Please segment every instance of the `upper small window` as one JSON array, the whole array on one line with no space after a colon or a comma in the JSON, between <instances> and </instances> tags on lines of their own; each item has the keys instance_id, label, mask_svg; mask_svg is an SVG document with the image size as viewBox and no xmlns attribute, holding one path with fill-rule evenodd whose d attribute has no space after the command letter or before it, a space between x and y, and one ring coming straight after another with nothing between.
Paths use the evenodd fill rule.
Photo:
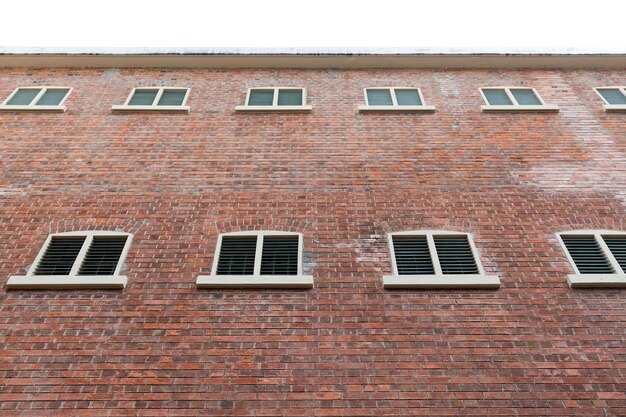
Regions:
<instances>
[{"instance_id":1,"label":"upper small window","mask_svg":"<svg viewBox=\"0 0 626 417\"><path fill-rule=\"evenodd\" d=\"M286 87L270 87L266 88L253 88L248 90L245 106L236 106L236 111L310 111L312 108L306 104L306 89L302 88Z\"/></svg>"},{"instance_id":2,"label":"upper small window","mask_svg":"<svg viewBox=\"0 0 626 417\"><path fill-rule=\"evenodd\" d=\"M66 108L64 104L72 88L62 87L25 87L17 88L0 106L0 110L7 111L43 111L64 112Z\"/></svg>"},{"instance_id":3,"label":"upper small window","mask_svg":"<svg viewBox=\"0 0 626 417\"><path fill-rule=\"evenodd\" d=\"M68 288L123 288L126 284L127 278L119 275L122 264L130 245L132 238L130 234L118 232L101 232L76 232L55 234L48 237L35 261L25 276L15 276L10 278L8 282L9 288L51 288L55 287Z\"/></svg>"},{"instance_id":4,"label":"upper small window","mask_svg":"<svg viewBox=\"0 0 626 417\"><path fill-rule=\"evenodd\" d=\"M406 88L390 87L388 88L368 88L364 89L365 102L366 106L359 106L359 111L363 112L368 111L422 111L431 112L435 110L435 106L428 106L424 104L424 100L420 89L414 88Z\"/></svg>"},{"instance_id":5,"label":"upper small window","mask_svg":"<svg viewBox=\"0 0 626 417\"><path fill-rule=\"evenodd\" d=\"M201 287L312 287L312 277L302 275L302 235L298 233L282 232L242 232L220 235L219 237L211 276L199 276L196 284Z\"/></svg>"},{"instance_id":6,"label":"upper small window","mask_svg":"<svg viewBox=\"0 0 626 417\"><path fill-rule=\"evenodd\" d=\"M499 288L499 277L486 276L478 258L476 249L473 244L470 235L463 233L440 231L442 232L408 232L394 233L389 236L392 259L393 276L384 277L384 287L389 288L408 288L412 287L419 288L457 287L462 288Z\"/></svg>"},{"instance_id":7,"label":"upper small window","mask_svg":"<svg viewBox=\"0 0 626 417\"><path fill-rule=\"evenodd\" d=\"M549 104L545 104L535 89L531 88L517 87L491 87L479 89L487 105L481 107L482 111L538 111L559 112L558 106Z\"/></svg>"},{"instance_id":8,"label":"upper small window","mask_svg":"<svg viewBox=\"0 0 626 417\"><path fill-rule=\"evenodd\" d=\"M609 286L613 287L622 286L626 287L626 232L596 231L575 231L558 234L558 236L576 273L577 274L568 276L568 283L573 287L596 287Z\"/></svg>"},{"instance_id":9,"label":"upper small window","mask_svg":"<svg viewBox=\"0 0 626 417\"><path fill-rule=\"evenodd\" d=\"M113 106L111 110L118 111L173 111L188 112L189 108L186 104L189 93L189 88L167 87L147 87L143 88L137 88L133 89L125 104Z\"/></svg>"},{"instance_id":10,"label":"upper small window","mask_svg":"<svg viewBox=\"0 0 626 417\"><path fill-rule=\"evenodd\" d=\"M626 111L626 87L599 87L594 89L605 103L603 107L607 112L614 111Z\"/></svg>"}]
</instances>

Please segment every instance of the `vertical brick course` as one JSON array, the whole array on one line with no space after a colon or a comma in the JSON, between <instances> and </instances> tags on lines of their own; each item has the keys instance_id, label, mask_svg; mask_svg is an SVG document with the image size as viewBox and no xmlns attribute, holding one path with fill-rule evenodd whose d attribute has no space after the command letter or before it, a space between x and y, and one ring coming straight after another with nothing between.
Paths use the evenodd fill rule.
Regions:
<instances>
[{"instance_id":1,"label":"vertical brick course","mask_svg":"<svg viewBox=\"0 0 626 417\"><path fill-rule=\"evenodd\" d=\"M0 100L18 86L55 85L74 87L64 114L0 113L0 276L25 274L49 233L79 230L121 230L135 234L124 272L130 280L125 290L0 291L0 416L446 416L524 416L626 415L626 299L621 290L571 290L565 280L572 270L555 237L556 232L579 229L626 230L626 114L606 114L592 87L624 84L626 72L610 70L302 70L106 69L0 69ZM500 290L391 291L382 289L382 276L391 272L386 233L422 229L455 230L472 233L486 272L502 277ZM196 290L195 278L210 271L218 233L242 230L286 230L304 233L305 271L316 278L313 290ZM190 114L113 114L109 107L123 103L133 86L190 86ZM268 85L306 86L312 114L235 114L234 107L244 102L247 88ZM560 114L482 114L479 86L520 85L536 88L546 103L559 104ZM358 114L365 86L420 86L427 104L438 106L435 114Z\"/></svg>"}]
</instances>

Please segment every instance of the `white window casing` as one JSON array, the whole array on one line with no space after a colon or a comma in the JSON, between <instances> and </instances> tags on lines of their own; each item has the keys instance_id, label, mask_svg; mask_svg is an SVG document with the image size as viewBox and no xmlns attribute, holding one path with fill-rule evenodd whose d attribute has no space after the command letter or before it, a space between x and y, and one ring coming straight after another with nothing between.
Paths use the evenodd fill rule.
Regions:
<instances>
[{"instance_id":1,"label":"white window casing","mask_svg":"<svg viewBox=\"0 0 626 417\"><path fill-rule=\"evenodd\" d=\"M7 289L121 289L127 285L127 277L119 274L130 247L133 236L129 233L105 231L86 231L84 232L70 232L58 233L49 235L26 275L9 277L7 284ZM125 244L117 262L113 275L78 275L80 269L83 264L86 255L95 237L126 237ZM52 239L58 237L84 237L85 239L71 269L70 273L66 275L35 275L36 271L46 252Z\"/></svg>"},{"instance_id":2,"label":"white window casing","mask_svg":"<svg viewBox=\"0 0 626 417\"><path fill-rule=\"evenodd\" d=\"M392 265L392 276L383 276L383 287L387 289L401 288L410 289L448 289L452 288L463 289L496 289L500 287L500 280L498 276L486 275L479 257L478 251L474 244L471 234L459 232L443 231L408 231L402 232L389 233L387 237ZM398 271L393 241L394 236L405 236L426 237L429 253L435 273L431 275L400 275ZM434 236L465 236L470 246L474 261L478 270L478 274L443 274L434 241Z\"/></svg>"},{"instance_id":3,"label":"white window casing","mask_svg":"<svg viewBox=\"0 0 626 417\"><path fill-rule=\"evenodd\" d=\"M572 231L562 232L556 234L558 242L561 246L575 273L567 276L567 283L572 288L626 288L626 271L620 265L610 249L607 245L604 239L611 236L622 237L626 238L626 232L605 230L576 230ZM612 269L613 273L581 273L575 261L567 247L562 237L593 237L598 245L604 257Z\"/></svg>"},{"instance_id":4,"label":"white window casing","mask_svg":"<svg viewBox=\"0 0 626 417\"><path fill-rule=\"evenodd\" d=\"M495 86L493 87L483 87L479 89L479 91L486 105L481 106L481 112L550 112L557 113L561 110L557 105L551 104L546 104L537 91L533 88L518 86ZM494 105L490 104L483 90L493 90L503 90L508 97L512 104L504 105ZM525 105L519 104L517 100L512 93L511 90L529 90L533 92L535 96L541 104L533 105Z\"/></svg>"},{"instance_id":5,"label":"white window casing","mask_svg":"<svg viewBox=\"0 0 626 417\"><path fill-rule=\"evenodd\" d=\"M312 106L307 104L307 89L299 87L275 87L259 87L249 88L246 95L245 105L239 105L235 107L235 112L288 112L292 113L305 112L312 112ZM279 105L278 101L280 90L302 90L302 105ZM249 105L251 93L255 90L273 90L273 101L271 105Z\"/></svg>"},{"instance_id":6,"label":"white window casing","mask_svg":"<svg viewBox=\"0 0 626 417\"><path fill-rule=\"evenodd\" d=\"M32 112L65 112L68 108L64 105L73 90L71 87L55 86L27 86L16 88L2 104L0 104L0 111L7 112L21 112L25 111ZM67 90L67 92L58 105L36 105L48 90ZM40 90L34 97L28 105L14 105L8 104L11 100L20 90Z\"/></svg>"},{"instance_id":7,"label":"white window casing","mask_svg":"<svg viewBox=\"0 0 626 417\"><path fill-rule=\"evenodd\" d=\"M237 232L221 234L218 237L215 255L212 267L211 275L201 275L197 277L196 284L198 288L313 288L313 277L309 275L303 275L302 264L303 242L303 236L301 233L276 231L245 231L243 232ZM298 236L298 250L297 271L297 275L261 275L261 263L263 251L263 241L266 236ZM254 269L252 275L218 275L218 266L223 237L256 237L256 253L254 259Z\"/></svg>"},{"instance_id":8,"label":"white window casing","mask_svg":"<svg viewBox=\"0 0 626 417\"><path fill-rule=\"evenodd\" d=\"M358 107L359 112L391 112L432 113L436 111L436 107L432 105L426 105L421 89L412 87L369 87L363 89L365 104ZM386 90L390 92L392 101L392 105L370 105L368 94L367 95L368 90ZM399 105L396 94L396 90L416 90L422 104L420 105Z\"/></svg>"},{"instance_id":9,"label":"white window casing","mask_svg":"<svg viewBox=\"0 0 626 417\"><path fill-rule=\"evenodd\" d=\"M164 87L157 86L153 87L134 87L123 105L115 105L111 108L113 112L173 112L190 113L190 107L186 105L190 92L190 88L180 87ZM151 90L157 90L156 95L151 105L133 105L129 104L134 96L136 92L147 91ZM181 105L160 105L158 104L164 92L168 92L170 91L185 92L185 94Z\"/></svg>"},{"instance_id":10,"label":"white window casing","mask_svg":"<svg viewBox=\"0 0 626 417\"><path fill-rule=\"evenodd\" d=\"M604 103L603 108L606 112L626 112L626 104L612 104L607 101L605 97L601 94L599 90L608 89L617 89L626 99L626 86L608 86L604 87L595 87L594 90L598 96L602 99L603 103Z\"/></svg>"}]
</instances>

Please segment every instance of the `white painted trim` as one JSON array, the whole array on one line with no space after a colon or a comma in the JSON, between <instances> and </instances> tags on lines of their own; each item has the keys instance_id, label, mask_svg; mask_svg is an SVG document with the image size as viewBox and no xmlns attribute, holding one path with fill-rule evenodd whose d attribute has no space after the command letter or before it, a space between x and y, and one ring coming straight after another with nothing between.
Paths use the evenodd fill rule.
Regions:
<instances>
[{"instance_id":1,"label":"white painted trim","mask_svg":"<svg viewBox=\"0 0 626 417\"><path fill-rule=\"evenodd\" d=\"M481 106L481 111L484 112L538 112L559 113L560 109L557 105L547 104L545 105L524 105L526 106L485 105Z\"/></svg>"},{"instance_id":2,"label":"white painted trim","mask_svg":"<svg viewBox=\"0 0 626 417\"><path fill-rule=\"evenodd\" d=\"M190 113L190 106L146 106L132 105L128 106L124 105L115 105L110 108L114 112L173 112Z\"/></svg>"},{"instance_id":3,"label":"white painted trim","mask_svg":"<svg viewBox=\"0 0 626 417\"><path fill-rule=\"evenodd\" d=\"M257 275L249 276L234 275L230 276L224 276L202 275L197 277L196 284L197 288L312 288L314 282L313 277L308 275L288 276L261 276Z\"/></svg>"},{"instance_id":4,"label":"white painted trim","mask_svg":"<svg viewBox=\"0 0 626 417\"><path fill-rule=\"evenodd\" d=\"M38 112L64 112L68 109L64 104L73 90L71 87L55 86L25 86L16 88L0 105L0 111L7 112L29 111ZM44 105L38 106L37 103L48 90L54 90L59 89L68 90L67 92L58 105ZM40 90L28 105L9 105L7 104L21 89L26 90Z\"/></svg>"},{"instance_id":5,"label":"white painted trim","mask_svg":"<svg viewBox=\"0 0 626 417\"><path fill-rule=\"evenodd\" d=\"M225 233L218 235L217 244L211 270L211 275L199 276L196 281L196 285L200 288L219 287L254 287L258 288L263 286L276 288L281 287L287 288L304 287L309 288L313 286L313 281L312 277L303 275L302 256L303 258L303 234L296 232L270 231L242 231L238 232ZM298 236L298 256L297 275L278 276L276 275L260 275L263 246L265 236ZM223 237L229 236L256 236L257 238L254 268L252 275L217 275L217 270L220 256Z\"/></svg>"},{"instance_id":6,"label":"white painted trim","mask_svg":"<svg viewBox=\"0 0 626 417\"><path fill-rule=\"evenodd\" d=\"M133 235L125 232L107 231L83 231L81 232L66 232L51 234L47 237L43 245L25 276L20 276L10 277L8 282L9 288L17 288L16 284L22 288L26 288L26 286L48 288L94 288L99 286L101 288L123 288L126 284L127 278L119 275L124 261L129 251L133 239ZM127 238L113 275L109 276L82 276L78 274L87 252L95 236L126 236ZM35 275L35 272L45 253L53 237L86 237L69 274L64 276ZM119 286L123 280L123 286ZM41 282L41 285L36 283Z\"/></svg>"},{"instance_id":7,"label":"white painted trim","mask_svg":"<svg viewBox=\"0 0 626 417\"><path fill-rule=\"evenodd\" d=\"M598 284L601 282L609 282L608 278L600 280L596 277L622 276L626 273L621 267L603 239L604 236L626 236L626 232L605 230L575 230L556 233L557 240L559 243L575 273L576 274L568 276L568 284L570 281L570 277L574 277L574 282L579 286L584 283L582 277L590 277L591 281ZM570 236L593 237L600 247L605 257L609 262L614 271L612 274L581 274L569 252L561 236Z\"/></svg>"},{"instance_id":8,"label":"white painted trim","mask_svg":"<svg viewBox=\"0 0 626 417\"><path fill-rule=\"evenodd\" d=\"M239 105L235 107L235 112L280 112L301 113L312 112L312 105L296 106L245 106Z\"/></svg>"},{"instance_id":9,"label":"white painted trim","mask_svg":"<svg viewBox=\"0 0 626 417\"><path fill-rule=\"evenodd\" d=\"M487 276L480 260L480 256L477 248L474 243L472 234L463 232L431 230L419 231L413 231L393 232L387 234L388 245L391 258L393 275L383 277L383 284L385 288L424 288L428 287L437 288L497 288L500 282L498 276ZM426 237L428 247L435 272L435 275L400 275L398 272L393 242L393 236L421 236ZM434 240L438 236L466 236L468 240L479 274L461 274L457 275L449 274L443 274L439 261Z\"/></svg>"},{"instance_id":10,"label":"white painted trim","mask_svg":"<svg viewBox=\"0 0 626 417\"><path fill-rule=\"evenodd\" d=\"M626 96L626 86L605 86L601 87L595 87L594 90L604 103L603 108L605 112L621 112L626 111L626 104L619 105L611 104L603 97L599 90L604 89L618 89L625 98Z\"/></svg>"},{"instance_id":11,"label":"white painted trim","mask_svg":"<svg viewBox=\"0 0 626 417\"><path fill-rule=\"evenodd\" d=\"M132 89L123 105L115 105L111 107L112 111L117 112L179 112L190 113L190 107L186 105L190 92L190 88L180 87L155 86L153 87L137 87ZM174 106L170 105L157 105L161 97L166 90L185 91L185 95L182 104ZM129 105L130 101L137 91L141 91L143 90L157 90L157 93L151 105Z\"/></svg>"},{"instance_id":12,"label":"white painted trim","mask_svg":"<svg viewBox=\"0 0 626 417\"><path fill-rule=\"evenodd\" d=\"M432 113L436 111L436 107L431 105L411 106L377 106L360 105L358 108L359 112L395 112L402 113L400 112L411 113Z\"/></svg>"},{"instance_id":13,"label":"white painted trim","mask_svg":"<svg viewBox=\"0 0 626 417\"><path fill-rule=\"evenodd\" d=\"M7 285L7 289L121 289L126 287L128 280L126 276L113 275L111 276L43 276L29 275L27 276L10 276Z\"/></svg>"},{"instance_id":14,"label":"white painted trim","mask_svg":"<svg viewBox=\"0 0 626 417\"><path fill-rule=\"evenodd\" d=\"M567 283L572 288L626 288L626 274L572 274L567 276Z\"/></svg>"},{"instance_id":15,"label":"white painted trim","mask_svg":"<svg viewBox=\"0 0 626 417\"><path fill-rule=\"evenodd\" d=\"M436 111L435 106L430 105L426 105L421 89L414 87L365 87L363 91L365 101L365 105L358 106L359 112L385 112L389 111L394 112L432 112ZM392 105L387 106L385 105L370 105L367 92L369 90L389 90L392 101ZM419 97L422 105L399 105L397 101L396 90L413 90L417 91Z\"/></svg>"},{"instance_id":16,"label":"white painted trim","mask_svg":"<svg viewBox=\"0 0 626 417\"><path fill-rule=\"evenodd\" d=\"M478 89L483 99L486 104L480 107L482 112L559 112L560 110L559 106L552 104L546 104L535 88L519 86L491 86L487 87L482 87ZM512 105L491 105L483 91L486 89L499 89L504 91L512 102ZM532 90L536 97L540 101L541 105L520 105L510 90Z\"/></svg>"},{"instance_id":17,"label":"white painted trim","mask_svg":"<svg viewBox=\"0 0 626 417\"><path fill-rule=\"evenodd\" d=\"M500 280L498 276L476 275L394 275L383 277L383 285L384 289L403 288L444 289L448 288L471 289L496 289L500 287Z\"/></svg>"},{"instance_id":18,"label":"white painted trim","mask_svg":"<svg viewBox=\"0 0 626 417\"><path fill-rule=\"evenodd\" d=\"M307 89L300 87L270 86L272 87L255 87L247 89L245 104L236 106L234 110L237 112L308 112L312 111L312 106L307 105ZM302 105L278 105L278 101L280 90L302 90ZM249 105L250 96L253 90L273 90L272 105L264 106L266 105Z\"/></svg>"}]
</instances>

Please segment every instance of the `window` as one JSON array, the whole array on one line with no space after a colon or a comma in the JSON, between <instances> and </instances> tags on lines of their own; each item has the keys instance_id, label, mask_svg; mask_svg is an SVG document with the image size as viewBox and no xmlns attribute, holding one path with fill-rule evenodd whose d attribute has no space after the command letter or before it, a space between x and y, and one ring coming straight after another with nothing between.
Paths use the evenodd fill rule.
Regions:
<instances>
[{"instance_id":1,"label":"window","mask_svg":"<svg viewBox=\"0 0 626 417\"><path fill-rule=\"evenodd\" d=\"M605 111L609 112L614 111L626 111L626 87L599 87L595 89L596 93L600 96L605 103L603 107Z\"/></svg>"},{"instance_id":2,"label":"window","mask_svg":"<svg viewBox=\"0 0 626 417\"><path fill-rule=\"evenodd\" d=\"M143 88L137 88L133 89L124 105L117 105L112 107L113 111L125 112L146 111L164 111L189 112L189 108L186 104L189 93L189 88L167 87L147 87Z\"/></svg>"},{"instance_id":3,"label":"window","mask_svg":"<svg viewBox=\"0 0 626 417\"><path fill-rule=\"evenodd\" d=\"M499 277L485 275L470 235L464 233L440 231L432 231L421 232L407 232L393 233L388 236L392 262L393 276L384 276L383 283L385 288L499 288Z\"/></svg>"},{"instance_id":4,"label":"window","mask_svg":"<svg viewBox=\"0 0 626 417\"><path fill-rule=\"evenodd\" d=\"M306 89L290 87L269 87L265 88L253 88L248 90L245 106L236 106L236 111L291 111L300 112L305 111L307 112L312 110L311 106L306 105Z\"/></svg>"},{"instance_id":5,"label":"window","mask_svg":"<svg viewBox=\"0 0 626 417\"><path fill-rule=\"evenodd\" d=\"M28 272L25 276L11 276L7 284L9 288L125 288L128 278L119 275L122 265L130 246L132 235L119 232L91 231L89 232L75 232L54 234L49 236Z\"/></svg>"},{"instance_id":6,"label":"window","mask_svg":"<svg viewBox=\"0 0 626 417\"><path fill-rule=\"evenodd\" d=\"M481 109L484 112L511 111L526 111L549 112L559 112L559 107L555 105L545 104L535 89L531 88L517 87L490 87L480 89L481 94L487 105L482 106Z\"/></svg>"},{"instance_id":7,"label":"window","mask_svg":"<svg viewBox=\"0 0 626 417\"><path fill-rule=\"evenodd\" d=\"M301 234L288 232L265 232L239 232L220 235L218 239L216 252L211 275L198 277L196 286L206 288L214 288L218 287L227 288L253 287L282 288L311 288L313 284L313 278L302 274L302 253L303 239Z\"/></svg>"},{"instance_id":8,"label":"window","mask_svg":"<svg viewBox=\"0 0 626 417\"><path fill-rule=\"evenodd\" d=\"M626 287L626 232L596 231L574 231L557 234L558 238L576 274L568 275L568 283L572 288L581 287Z\"/></svg>"},{"instance_id":9,"label":"window","mask_svg":"<svg viewBox=\"0 0 626 417\"><path fill-rule=\"evenodd\" d=\"M67 87L19 87L0 105L0 111L37 111L60 112L66 111L64 104L72 89Z\"/></svg>"},{"instance_id":10,"label":"window","mask_svg":"<svg viewBox=\"0 0 626 417\"><path fill-rule=\"evenodd\" d=\"M365 102L366 106L359 106L359 112L365 112L396 111L429 112L435 111L435 107L425 105L421 90L416 88L409 88L392 87L388 88L368 88L364 89Z\"/></svg>"}]
</instances>

